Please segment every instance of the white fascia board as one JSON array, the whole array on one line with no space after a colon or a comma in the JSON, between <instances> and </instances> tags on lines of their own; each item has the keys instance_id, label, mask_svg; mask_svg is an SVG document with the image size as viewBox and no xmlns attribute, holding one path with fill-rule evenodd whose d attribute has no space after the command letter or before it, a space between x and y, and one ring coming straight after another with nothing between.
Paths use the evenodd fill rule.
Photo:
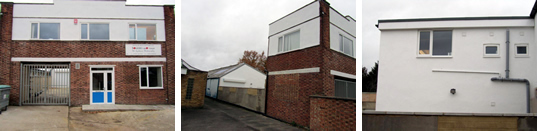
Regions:
<instances>
[{"instance_id":1,"label":"white fascia board","mask_svg":"<svg viewBox=\"0 0 538 131\"><path fill-rule=\"evenodd\" d=\"M356 79L356 75L346 73L333 70L330 70L331 75L335 75L338 76L352 79Z\"/></svg>"},{"instance_id":2,"label":"white fascia board","mask_svg":"<svg viewBox=\"0 0 538 131\"><path fill-rule=\"evenodd\" d=\"M36 62L130 62L128 61L137 62L145 62L150 61L161 62L165 62L166 58L165 57L139 58L50 58L30 57L13 57L12 56L11 61L17 61Z\"/></svg>"},{"instance_id":3,"label":"white fascia board","mask_svg":"<svg viewBox=\"0 0 538 131\"><path fill-rule=\"evenodd\" d=\"M299 69L289 70L277 71L269 72L269 75L275 75L290 74L307 73L315 73L320 71L320 68L318 67L315 67L311 68L307 68Z\"/></svg>"},{"instance_id":4,"label":"white fascia board","mask_svg":"<svg viewBox=\"0 0 538 131\"><path fill-rule=\"evenodd\" d=\"M422 21L400 22L385 22L379 23L379 30L386 30L409 29L421 29L444 28L475 28L498 27L534 27L534 19L515 19L511 20L464 20L442 21Z\"/></svg>"},{"instance_id":5,"label":"white fascia board","mask_svg":"<svg viewBox=\"0 0 538 131\"><path fill-rule=\"evenodd\" d=\"M126 5L151 5L155 6L170 5L175 5L175 1L173 0L150 0L152 1L144 0L126 0Z\"/></svg>"}]
</instances>

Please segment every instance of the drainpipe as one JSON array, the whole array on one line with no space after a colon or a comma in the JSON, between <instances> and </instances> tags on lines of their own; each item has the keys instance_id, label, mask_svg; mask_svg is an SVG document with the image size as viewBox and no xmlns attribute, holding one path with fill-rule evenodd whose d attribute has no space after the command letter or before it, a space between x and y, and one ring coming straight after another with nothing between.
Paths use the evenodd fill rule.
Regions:
<instances>
[{"instance_id":1,"label":"drainpipe","mask_svg":"<svg viewBox=\"0 0 538 131\"><path fill-rule=\"evenodd\" d=\"M495 77L491 78L491 81L509 82L524 82L526 85L526 99L527 113L530 113L530 104L529 100L530 96L529 97L530 89L530 83L527 79L509 78L509 46L509 31L507 28L506 33L506 67L505 71L506 73L506 78L500 78Z\"/></svg>"},{"instance_id":2,"label":"drainpipe","mask_svg":"<svg viewBox=\"0 0 538 131\"><path fill-rule=\"evenodd\" d=\"M506 78L509 78L509 71L510 73L509 66L509 46L510 48L509 43L510 43L509 40L509 29L506 29L506 68L505 70Z\"/></svg>"}]
</instances>

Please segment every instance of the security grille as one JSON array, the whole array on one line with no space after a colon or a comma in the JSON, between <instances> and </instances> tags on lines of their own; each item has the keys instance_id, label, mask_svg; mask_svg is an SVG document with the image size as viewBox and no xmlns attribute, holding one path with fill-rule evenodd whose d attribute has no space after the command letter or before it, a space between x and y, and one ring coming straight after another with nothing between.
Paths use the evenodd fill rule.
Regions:
<instances>
[{"instance_id":1,"label":"security grille","mask_svg":"<svg viewBox=\"0 0 538 131\"><path fill-rule=\"evenodd\" d=\"M20 85L21 93L20 100L22 105L70 105L70 64L21 64Z\"/></svg>"}]
</instances>

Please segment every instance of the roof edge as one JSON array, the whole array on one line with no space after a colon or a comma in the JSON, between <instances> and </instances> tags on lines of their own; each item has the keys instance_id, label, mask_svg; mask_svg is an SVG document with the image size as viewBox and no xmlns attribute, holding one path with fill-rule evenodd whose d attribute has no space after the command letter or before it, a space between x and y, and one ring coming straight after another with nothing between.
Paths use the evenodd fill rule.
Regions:
<instances>
[{"instance_id":1,"label":"roof edge","mask_svg":"<svg viewBox=\"0 0 538 131\"><path fill-rule=\"evenodd\" d=\"M492 17L454 17L436 18L421 18L403 19L392 19L378 20L378 23L399 22L409 22L428 21L445 21L464 20L501 20L520 19L534 19L527 16L494 16Z\"/></svg>"},{"instance_id":2,"label":"roof edge","mask_svg":"<svg viewBox=\"0 0 538 131\"><path fill-rule=\"evenodd\" d=\"M529 17L534 18L535 18L537 11L537 2L536 0L532 9Z\"/></svg>"}]
</instances>

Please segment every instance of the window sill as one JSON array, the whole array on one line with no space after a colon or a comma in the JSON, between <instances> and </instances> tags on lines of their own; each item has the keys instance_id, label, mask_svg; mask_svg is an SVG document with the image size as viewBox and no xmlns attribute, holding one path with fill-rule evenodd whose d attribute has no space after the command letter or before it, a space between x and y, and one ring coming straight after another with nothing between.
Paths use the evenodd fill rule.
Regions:
<instances>
[{"instance_id":1,"label":"window sill","mask_svg":"<svg viewBox=\"0 0 538 131\"><path fill-rule=\"evenodd\" d=\"M531 56L527 55L516 55L515 58L529 58Z\"/></svg>"},{"instance_id":2,"label":"window sill","mask_svg":"<svg viewBox=\"0 0 538 131\"><path fill-rule=\"evenodd\" d=\"M415 58L452 58L452 56L418 56Z\"/></svg>"},{"instance_id":3,"label":"window sill","mask_svg":"<svg viewBox=\"0 0 538 131\"><path fill-rule=\"evenodd\" d=\"M500 55L485 55L482 57L487 58L500 58Z\"/></svg>"},{"instance_id":4,"label":"window sill","mask_svg":"<svg viewBox=\"0 0 538 131\"><path fill-rule=\"evenodd\" d=\"M140 87L140 89L165 89L162 87Z\"/></svg>"}]
</instances>

